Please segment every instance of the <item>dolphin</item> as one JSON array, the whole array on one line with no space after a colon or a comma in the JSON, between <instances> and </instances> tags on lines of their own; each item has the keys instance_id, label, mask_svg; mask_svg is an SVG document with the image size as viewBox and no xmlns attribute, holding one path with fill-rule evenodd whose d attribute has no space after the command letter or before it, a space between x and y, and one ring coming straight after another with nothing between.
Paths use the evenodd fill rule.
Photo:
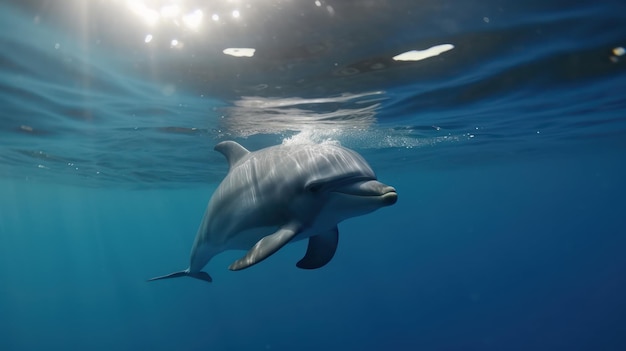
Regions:
<instances>
[{"instance_id":1,"label":"dolphin","mask_svg":"<svg viewBox=\"0 0 626 351\"><path fill-rule=\"evenodd\" d=\"M378 209L396 203L398 195L394 188L378 181L374 172L362 156L352 150L330 143L315 144L309 143L277 145L252 152L233 141L225 141L215 145L215 150L223 154L229 163L229 171L210 199L195 238L191 252L189 267L184 270L149 279L149 281L188 276L209 282L213 279L202 270L215 255L227 250L247 250L246 255L231 264L228 269L236 271L249 267L264 260L288 243L308 238L308 245L305 255L295 266L304 269L315 269L326 265L334 256L338 242L338 223L349 218L366 214Z\"/></svg>"}]
</instances>

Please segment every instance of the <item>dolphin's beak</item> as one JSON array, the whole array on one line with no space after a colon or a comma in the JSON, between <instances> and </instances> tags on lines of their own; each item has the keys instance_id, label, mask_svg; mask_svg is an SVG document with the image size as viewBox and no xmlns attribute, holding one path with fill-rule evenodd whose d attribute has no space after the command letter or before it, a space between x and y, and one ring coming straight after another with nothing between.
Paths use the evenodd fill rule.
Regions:
<instances>
[{"instance_id":1,"label":"dolphin's beak","mask_svg":"<svg viewBox=\"0 0 626 351\"><path fill-rule=\"evenodd\" d=\"M387 193L386 191L382 196L383 199L386 205L392 205L396 203L397 202L398 196L395 188L390 186L386 186Z\"/></svg>"},{"instance_id":2,"label":"dolphin's beak","mask_svg":"<svg viewBox=\"0 0 626 351\"><path fill-rule=\"evenodd\" d=\"M367 180L340 186L332 191L349 195L365 197L370 196L380 197L386 205L396 204L398 196L395 188L375 180Z\"/></svg>"}]
</instances>

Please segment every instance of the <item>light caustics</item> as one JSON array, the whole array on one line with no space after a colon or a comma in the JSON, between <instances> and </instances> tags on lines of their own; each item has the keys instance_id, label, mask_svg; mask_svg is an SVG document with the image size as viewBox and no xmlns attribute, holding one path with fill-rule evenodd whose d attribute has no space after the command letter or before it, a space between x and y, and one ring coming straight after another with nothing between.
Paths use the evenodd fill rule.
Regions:
<instances>
[{"instance_id":1,"label":"light caustics","mask_svg":"<svg viewBox=\"0 0 626 351\"><path fill-rule=\"evenodd\" d=\"M233 106L225 110L227 117L221 121L221 127L233 135L244 137L259 134L278 134L291 131L299 131L314 130L319 134L335 134L351 130L366 130L376 122L375 115L381 101L385 99L384 92L380 91L374 91L360 94L344 94L340 96L321 98L295 98L244 97L234 102Z\"/></svg>"}]
</instances>

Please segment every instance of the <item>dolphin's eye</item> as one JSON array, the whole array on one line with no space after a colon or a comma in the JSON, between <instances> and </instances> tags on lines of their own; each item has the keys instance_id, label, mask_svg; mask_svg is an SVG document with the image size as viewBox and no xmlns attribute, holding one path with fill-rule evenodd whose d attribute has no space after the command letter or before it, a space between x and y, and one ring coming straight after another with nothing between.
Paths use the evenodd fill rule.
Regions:
<instances>
[{"instance_id":1,"label":"dolphin's eye","mask_svg":"<svg viewBox=\"0 0 626 351\"><path fill-rule=\"evenodd\" d=\"M312 193L317 193L322 188L322 184L320 183L312 183L306 186L306 191Z\"/></svg>"}]
</instances>

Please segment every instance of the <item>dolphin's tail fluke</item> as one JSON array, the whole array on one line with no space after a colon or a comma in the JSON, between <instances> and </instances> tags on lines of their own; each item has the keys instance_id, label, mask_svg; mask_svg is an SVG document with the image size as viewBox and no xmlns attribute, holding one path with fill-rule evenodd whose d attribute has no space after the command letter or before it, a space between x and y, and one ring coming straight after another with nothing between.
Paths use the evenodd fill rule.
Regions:
<instances>
[{"instance_id":1,"label":"dolphin's tail fluke","mask_svg":"<svg viewBox=\"0 0 626 351\"><path fill-rule=\"evenodd\" d=\"M161 276L155 277L147 280L149 281L153 281L157 280L174 278L186 276L192 277L201 280L208 282L212 282L212 279L208 273L202 271L194 272L190 272L188 268L185 270L176 272Z\"/></svg>"}]
</instances>

